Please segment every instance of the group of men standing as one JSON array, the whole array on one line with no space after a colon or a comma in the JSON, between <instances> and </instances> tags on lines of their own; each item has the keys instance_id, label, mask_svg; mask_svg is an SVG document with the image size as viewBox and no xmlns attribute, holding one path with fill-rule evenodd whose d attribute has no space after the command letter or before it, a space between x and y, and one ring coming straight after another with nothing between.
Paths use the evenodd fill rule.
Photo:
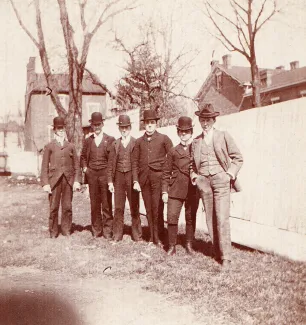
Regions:
<instances>
[{"instance_id":1,"label":"group of men standing","mask_svg":"<svg viewBox=\"0 0 306 325\"><path fill-rule=\"evenodd\" d=\"M164 204L167 204L168 244L168 255L176 255L176 247L179 216L183 205L185 205L186 233L186 253L193 255L192 245L196 223L196 214L200 197L204 205L209 233L215 248L215 258L220 260L227 267L230 260L231 245L229 221L230 189L239 189L236 177L243 162L241 154L234 141L228 133L216 130L213 125L218 114L210 104L206 104L202 109L196 112L203 130L203 132L191 142L193 131L192 119L186 116L179 117L176 127L180 143L174 147L169 137L156 131L159 118L154 110L144 110L143 120L145 128L144 135L137 139L131 138L131 123L128 115L120 115L117 123L121 136L118 140L103 132L104 118L100 112L93 113L90 121L93 134L84 141L79 163L74 146L64 138L64 120L59 117L54 118L54 126L55 139L45 147L42 164L42 173L41 177L43 189L49 193L50 206L49 229L51 238L58 236L58 213L60 201L62 205L62 216L61 229L63 235L70 235L72 220L72 192L80 188L81 169L89 188L92 232L94 237L104 236L107 240L122 241L124 224L124 210L126 197L129 201L132 224L132 239L137 242L142 240L142 230L139 211L139 193L141 192L146 212L150 234L149 242L162 248L166 238L163 217ZM114 217L112 213L112 194L114 194Z\"/></svg>"}]
</instances>

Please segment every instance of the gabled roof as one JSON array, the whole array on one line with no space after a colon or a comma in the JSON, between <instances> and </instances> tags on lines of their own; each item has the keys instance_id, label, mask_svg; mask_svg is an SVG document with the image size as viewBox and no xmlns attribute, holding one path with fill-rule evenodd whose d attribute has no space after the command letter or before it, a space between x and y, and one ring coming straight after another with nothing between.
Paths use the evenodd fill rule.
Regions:
<instances>
[{"instance_id":1,"label":"gabled roof","mask_svg":"<svg viewBox=\"0 0 306 325\"><path fill-rule=\"evenodd\" d=\"M107 88L102 86L101 83L99 85L94 83L94 82L90 76L85 74L83 78L82 86L83 88L83 93L98 94L104 94L108 91ZM69 93L69 74L55 74L51 76L53 82L56 86L58 93ZM32 92L45 92L47 84L44 74L35 73L34 83L31 88L32 88Z\"/></svg>"},{"instance_id":2,"label":"gabled roof","mask_svg":"<svg viewBox=\"0 0 306 325\"><path fill-rule=\"evenodd\" d=\"M239 111L239 108L237 107L230 101L224 96L217 91L214 87L210 87L205 97L205 100L201 101L201 104L210 103L214 106L217 111L221 110L220 111L221 115L227 114L227 110L229 112Z\"/></svg>"}]
</instances>

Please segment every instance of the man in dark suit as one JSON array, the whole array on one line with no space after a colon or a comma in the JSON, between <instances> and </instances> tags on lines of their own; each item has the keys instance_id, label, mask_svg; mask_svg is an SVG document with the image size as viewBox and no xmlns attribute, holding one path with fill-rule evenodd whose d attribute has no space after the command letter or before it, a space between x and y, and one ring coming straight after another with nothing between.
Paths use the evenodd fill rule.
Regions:
<instances>
[{"instance_id":1,"label":"man in dark suit","mask_svg":"<svg viewBox=\"0 0 306 325\"><path fill-rule=\"evenodd\" d=\"M53 121L53 127L55 139L45 146L42 162L41 173L41 183L45 192L49 193L50 210L49 223L50 238L54 238L58 236L58 214L60 202L62 206L61 227L61 231L64 236L70 235L72 223L72 205L73 191L79 189L81 177L80 173L79 162L76 151L75 146L66 140L65 136L64 125L65 127L64 119L60 117L55 117Z\"/></svg>"},{"instance_id":2,"label":"man in dark suit","mask_svg":"<svg viewBox=\"0 0 306 325\"><path fill-rule=\"evenodd\" d=\"M231 259L231 249L230 226L229 216L230 208L230 189L239 191L239 185L237 179L237 175L243 163L243 157L231 136L227 133L213 128L216 118L220 113L214 111L214 107L210 104L206 104L203 108L195 113L199 118L203 131L200 135L193 140L191 150L191 165L190 176L193 183L197 185L202 199L206 214L206 218L209 234L215 249L215 257L221 260L224 267L228 267Z\"/></svg>"},{"instance_id":3,"label":"man in dark suit","mask_svg":"<svg viewBox=\"0 0 306 325\"><path fill-rule=\"evenodd\" d=\"M162 248L163 246L160 239L163 235L164 228L163 213L163 203L161 197L161 183L162 171L164 167L166 156L173 144L169 137L156 131L158 118L154 110L145 110L142 121L144 121L145 127L145 131L144 135L136 140L132 155L132 171L133 175L134 189L138 191L142 191L142 196L144 201L150 232L150 241Z\"/></svg>"},{"instance_id":4,"label":"man in dark suit","mask_svg":"<svg viewBox=\"0 0 306 325\"><path fill-rule=\"evenodd\" d=\"M178 119L177 130L178 135L180 138L180 144L172 148L167 155L167 163L163 171L162 184L162 196L163 202L168 204L167 209L168 234L169 244L168 256L176 254L176 248L178 228L178 221L183 204L185 204L186 238L186 251L188 255L193 255L192 243L194 238L194 234L196 221L196 217L199 201L196 190L196 187L191 183L189 175L190 157L190 144L188 144L192 136L193 131L192 118L185 116L183 116Z\"/></svg>"},{"instance_id":5,"label":"man in dark suit","mask_svg":"<svg viewBox=\"0 0 306 325\"><path fill-rule=\"evenodd\" d=\"M85 139L81 154L81 167L86 176L89 187L90 200L91 204L91 214L92 232L94 237L99 237L102 233L106 239L112 239L112 224L113 220L112 211L112 193L108 191L107 174L107 168L110 149L115 138L102 132L104 118L100 112L92 113L90 122L94 133L89 138ZM101 207L103 212L103 218L102 220Z\"/></svg>"},{"instance_id":6,"label":"man in dark suit","mask_svg":"<svg viewBox=\"0 0 306 325\"><path fill-rule=\"evenodd\" d=\"M132 171L131 154L135 144L136 139L130 136L131 128L131 123L129 115L120 115L117 123L120 132L122 136L113 143L110 153L108 163L108 185L110 192L114 193L115 209L113 224L113 239L116 241L121 241L123 236L124 218L124 211L127 196L129 202L132 222L132 237L134 241L141 241L141 226L139 210L139 192L133 190Z\"/></svg>"}]
</instances>

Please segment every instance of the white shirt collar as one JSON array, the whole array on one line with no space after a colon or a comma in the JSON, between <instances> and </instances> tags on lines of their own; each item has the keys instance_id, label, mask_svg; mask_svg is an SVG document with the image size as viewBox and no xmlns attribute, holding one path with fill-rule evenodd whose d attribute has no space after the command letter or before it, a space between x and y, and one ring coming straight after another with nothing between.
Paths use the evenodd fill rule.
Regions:
<instances>
[{"instance_id":1,"label":"white shirt collar","mask_svg":"<svg viewBox=\"0 0 306 325\"><path fill-rule=\"evenodd\" d=\"M208 144L212 142L212 141L214 130L213 126L205 135L204 130L203 133L204 139L207 145Z\"/></svg>"},{"instance_id":2,"label":"white shirt collar","mask_svg":"<svg viewBox=\"0 0 306 325\"><path fill-rule=\"evenodd\" d=\"M66 136L62 137L57 136L59 135L54 134L54 139L63 146L65 140L66 142L67 140Z\"/></svg>"}]
</instances>

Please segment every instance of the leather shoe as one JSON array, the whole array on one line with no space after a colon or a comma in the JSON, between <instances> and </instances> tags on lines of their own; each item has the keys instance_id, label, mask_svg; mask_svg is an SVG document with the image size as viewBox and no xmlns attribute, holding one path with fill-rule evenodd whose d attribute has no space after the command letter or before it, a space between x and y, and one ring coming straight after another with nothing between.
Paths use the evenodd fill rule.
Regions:
<instances>
[{"instance_id":1,"label":"leather shoe","mask_svg":"<svg viewBox=\"0 0 306 325\"><path fill-rule=\"evenodd\" d=\"M193 251L191 242L187 242L186 245L186 250L187 254L192 256L193 254L194 256L194 251Z\"/></svg>"},{"instance_id":2,"label":"leather shoe","mask_svg":"<svg viewBox=\"0 0 306 325\"><path fill-rule=\"evenodd\" d=\"M168 256L172 256L176 254L176 247L174 246L169 246L169 248L167 254Z\"/></svg>"}]
</instances>

